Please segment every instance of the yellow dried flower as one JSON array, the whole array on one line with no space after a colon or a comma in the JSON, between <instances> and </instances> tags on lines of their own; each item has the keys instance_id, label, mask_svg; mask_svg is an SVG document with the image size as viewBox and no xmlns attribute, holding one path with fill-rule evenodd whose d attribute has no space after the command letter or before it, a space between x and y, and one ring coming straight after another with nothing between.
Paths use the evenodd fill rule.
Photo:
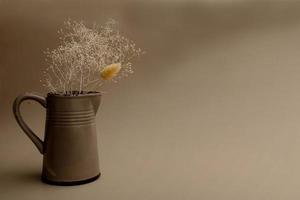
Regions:
<instances>
[{"instance_id":1,"label":"yellow dried flower","mask_svg":"<svg viewBox=\"0 0 300 200\"><path fill-rule=\"evenodd\" d=\"M100 74L102 78L102 79L106 80L110 80L116 76L117 76L117 75L121 69L121 63L115 63L108 65L105 67L103 69Z\"/></svg>"}]
</instances>

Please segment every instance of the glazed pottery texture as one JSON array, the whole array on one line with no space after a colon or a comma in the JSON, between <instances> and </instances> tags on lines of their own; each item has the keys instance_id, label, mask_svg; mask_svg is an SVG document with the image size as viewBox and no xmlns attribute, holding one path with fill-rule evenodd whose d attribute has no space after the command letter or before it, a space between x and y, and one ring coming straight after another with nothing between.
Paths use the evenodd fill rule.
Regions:
<instances>
[{"instance_id":1,"label":"glazed pottery texture","mask_svg":"<svg viewBox=\"0 0 300 200\"><path fill-rule=\"evenodd\" d=\"M98 156L97 137L95 118L101 99L101 94L96 92L75 96L65 96L48 94L46 98L37 95L29 94L20 95L14 102L13 109L16 120L25 133L33 142L43 156L43 161L42 180L47 183L61 185L70 185L86 183L97 179L100 175ZM35 100L45 107L47 111L44 141L40 140L25 123L21 117L19 107L24 100Z\"/></svg>"}]
</instances>

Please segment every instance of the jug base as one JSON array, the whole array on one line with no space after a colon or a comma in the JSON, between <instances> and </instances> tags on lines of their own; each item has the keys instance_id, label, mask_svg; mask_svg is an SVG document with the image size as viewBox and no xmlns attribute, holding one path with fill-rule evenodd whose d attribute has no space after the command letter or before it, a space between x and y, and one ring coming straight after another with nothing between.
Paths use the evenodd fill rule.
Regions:
<instances>
[{"instance_id":1,"label":"jug base","mask_svg":"<svg viewBox=\"0 0 300 200\"><path fill-rule=\"evenodd\" d=\"M69 181L71 182L67 181L66 182L64 181L55 181L49 180L42 176L41 178L42 182L46 183L46 184L62 186L70 186L86 184L92 182L96 180L100 177L101 173L98 174L98 175L91 178L77 181Z\"/></svg>"}]
</instances>

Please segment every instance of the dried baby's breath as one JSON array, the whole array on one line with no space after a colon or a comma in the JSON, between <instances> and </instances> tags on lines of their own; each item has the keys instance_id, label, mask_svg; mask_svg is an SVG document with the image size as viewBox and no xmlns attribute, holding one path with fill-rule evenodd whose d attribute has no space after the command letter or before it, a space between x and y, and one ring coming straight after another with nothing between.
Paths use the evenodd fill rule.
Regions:
<instances>
[{"instance_id":1,"label":"dried baby's breath","mask_svg":"<svg viewBox=\"0 0 300 200\"><path fill-rule=\"evenodd\" d=\"M143 52L140 48L136 48L135 43L122 35L120 33L117 28L117 24L114 20L110 20L103 26L99 27L95 25L91 28L89 28L82 22L68 20L65 23L65 29L59 31L61 44L56 48L52 50L48 49L45 53L49 65L44 72L45 77L44 86L49 89L51 93L61 93L67 95L73 95L76 90L80 95L84 91L94 91L100 88L106 80L111 80L116 81L123 77L127 76L133 72L131 60L136 57L140 56ZM117 64L121 66L118 72L113 74L112 76L102 77L101 72L107 67L115 64Z\"/></svg>"}]
</instances>

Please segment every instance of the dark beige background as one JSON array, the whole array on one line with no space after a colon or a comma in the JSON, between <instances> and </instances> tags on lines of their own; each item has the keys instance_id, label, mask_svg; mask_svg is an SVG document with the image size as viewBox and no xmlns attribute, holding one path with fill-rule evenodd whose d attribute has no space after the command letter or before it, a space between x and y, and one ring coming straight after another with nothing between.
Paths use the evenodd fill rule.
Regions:
<instances>
[{"instance_id":1,"label":"dark beige background","mask_svg":"<svg viewBox=\"0 0 300 200\"><path fill-rule=\"evenodd\" d=\"M300 199L300 1L202 0L197 1L185 0L128 1L64 0L32 0L26 1L0 0L0 191L0 200L19 199L27 200L46 199L56 199L157 200L161 199L180 200L287 200ZM67 17L101 23L112 17L119 21L123 31L148 53L136 63L136 74L118 85L105 87L106 94L97 118L101 167L103 176L96 182L86 185L74 187L63 187L49 186L39 182L42 157L14 121L11 109L12 100L20 93L33 91L44 94L39 82L44 64L42 51L56 46L58 41L56 31ZM45 111L35 103L25 103L22 108L26 120L42 138Z\"/></svg>"}]
</instances>

